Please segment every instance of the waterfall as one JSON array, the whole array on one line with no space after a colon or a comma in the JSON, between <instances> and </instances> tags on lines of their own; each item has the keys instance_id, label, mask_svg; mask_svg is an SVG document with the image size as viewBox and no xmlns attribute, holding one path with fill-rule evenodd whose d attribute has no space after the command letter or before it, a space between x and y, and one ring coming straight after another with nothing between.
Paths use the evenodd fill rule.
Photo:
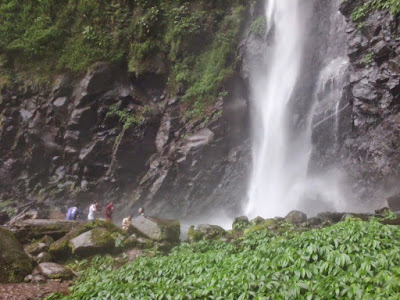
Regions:
<instances>
[{"instance_id":1,"label":"waterfall","mask_svg":"<svg viewBox=\"0 0 400 300\"><path fill-rule=\"evenodd\" d=\"M339 1L308 2L297 0L267 0L265 13L267 21L267 38L268 46L262 66L256 66L250 76L252 106L252 128L253 140L252 144L253 166L249 184L246 214L250 217L260 216L265 217L283 216L293 209L299 209L313 214L323 210L340 210L345 208L341 187L342 183L340 171L335 168L325 167L314 174L309 174L309 166L312 153L321 152L319 148L328 149L319 159L328 160L340 147L340 137L341 115L349 105L344 99L343 91L348 79L348 61L345 51L345 21L338 11ZM314 20L311 29L306 24L306 19L311 17L310 2L324 11L314 11L313 15L321 24ZM295 114L292 107L299 99L299 94L308 101L299 102L298 106L304 106L303 112ZM314 146L311 139L315 129L320 136L321 143ZM315 45L312 55L304 50L308 41ZM296 118L301 120L300 125L292 126ZM325 134L333 137L327 140L324 138ZM302 86L312 86L308 90ZM323 128L322 134L317 131Z\"/></svg>"},{"instance_id":2,"label":"waterfall","mask_svg":"<svg viewBox=\"0 0 400 300\"><path fill-rule=\"evenodd\" d=\"M269 0L266 6L267 33L273 41L268 57L267 68L263 74L259 74L252 82L251 96L254 100L253 129L253 168L248 195L249 199L247 210L249 217L258 215L267 216L281 215L293 206L295 200L290 195L290 188L293 184L291 178L296 170L288 164L287 150L288 142L287 105L292 96L299 75L303 48L303 32L299 4L301 0Z\"/></svg>"}]
</instances>

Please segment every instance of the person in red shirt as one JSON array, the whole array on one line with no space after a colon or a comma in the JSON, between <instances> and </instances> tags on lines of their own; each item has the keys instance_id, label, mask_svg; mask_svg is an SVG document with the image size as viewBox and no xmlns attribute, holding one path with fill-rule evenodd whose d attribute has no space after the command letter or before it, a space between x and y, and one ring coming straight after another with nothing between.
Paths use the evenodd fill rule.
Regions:
<instances>
[{"instance_id":1,"label":"person in red shirt","mask_svg":"<svg viewBox=\"0 0 400 300\"><path fill-rule=\"evenodd\" d=\"M112 201L111 203L106 206L105 211L105 216L106 220L113 222L112 221L112 216L114 208L113 203Z\"/></svg>"}]
</instances>

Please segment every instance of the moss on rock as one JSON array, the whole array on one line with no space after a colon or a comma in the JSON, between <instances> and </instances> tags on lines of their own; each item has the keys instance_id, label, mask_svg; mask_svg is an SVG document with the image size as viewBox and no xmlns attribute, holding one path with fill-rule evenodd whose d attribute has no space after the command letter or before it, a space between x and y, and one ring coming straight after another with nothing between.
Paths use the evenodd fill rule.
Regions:
<instances>
[{"instance_id":1,"label":"moss on rock","mask_svg":"<svg viewBox=\"0 0 400 300\"><path fill-rule=\"evenodd\" d=\"M0 283L22 282L27 275L30 274L33 268L32 266L32 262L29 258L24 251L22 246L15 237L12 232L0 226Z\"/></svg>"}]
</instances>

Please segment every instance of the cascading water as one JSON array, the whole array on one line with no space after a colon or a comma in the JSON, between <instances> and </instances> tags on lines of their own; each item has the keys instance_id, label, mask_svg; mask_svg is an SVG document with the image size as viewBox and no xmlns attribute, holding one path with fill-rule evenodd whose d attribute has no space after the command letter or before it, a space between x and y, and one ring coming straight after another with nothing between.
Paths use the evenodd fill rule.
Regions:
<instances>
[{"instance_id":1,"label":"cascading water","mask_svg":"<svg viewBox=\"0 0 400 300\"><path fill-rule=\"evenodd\" d=\"M299 6L300 0L269 0L266 6L267 32L269 36L274 36L267 63L268 69L264 74L258 74L252 81L252 96L254 103L253 144L253 158L254 164L249 189L247 213L250 216L260 215L265 216L282 215L287 209L293 205L289 189L292 185L290 181L292 174L287 174L295 169L288 170L286 151L287 147L288 132L286 116L287 105L292 95L299 75L303 45L301 19Z\"/></svg>"},{"instance_id":2,"label":"cascading water","mask_svg":"<svg viewBox=\"0 0 400 300\"><path fill-rule=\"evenodd\" d=\"M321 152L319 148L330 149L317 159L326 160L340 149L340 116L349 105L344 98L343 92L348 79L348 63L345 52L345 44L344 19L338 11L339 1L324 1L327 3L308 2L297 0L267 0L266 9L268 49L265 54L263 69L255 67L250 76L251 92L253 107L252 119L253 145L253 168L250 180L246 213L250 217L260 216L265 217L283 216L293 209L299 209L312 214L322 210L342 210L346 209L341 190L340 173L336 168L325 167L310 174L309 170L311 153ZM321 139L323 145L312 145L312 138L315 128L324 127L323 135L332 135L331 140ZM324 24L314 23L311 29L307 27L306 21L311 15L309 3L311 3L329 17L319 15L321 11L314 11L314 16ZM308 101L299 102L298 106L303 106L300 113L295 114L291 105L298 100L298 92ZM304 51L306 41L314 44L312 55ZM295 118L301 119L300 125L292 126ZM309 77L304 74L315 74ZM305 86L312 86L308 90Z\"/></svg>"}]
</instances>

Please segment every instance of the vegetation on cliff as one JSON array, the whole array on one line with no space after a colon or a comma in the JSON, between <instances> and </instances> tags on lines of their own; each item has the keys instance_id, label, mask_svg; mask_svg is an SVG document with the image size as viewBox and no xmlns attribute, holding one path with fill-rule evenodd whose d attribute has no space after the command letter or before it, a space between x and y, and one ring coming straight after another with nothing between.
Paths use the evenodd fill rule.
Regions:
<instances>
[{"instance_id":1,"label":"vegetation on cliff","mask_svg":"<svg viewBox=\"0 0 400 300\"><path fill-rule=\"evenodd\" d=\"M172 95L179 94L190 104L194 104L194 111L203 109L206 102L216 98L223 90L223 83L235 69L236 51L241 27L245 18L246 6L249 1L241 0L195 1L180 0L170 1L144 0L114 0L110 1L98 0L55 0L43 1L3 0L0 5L0 82L11 82L21 74L48 79L58 73L67 71L77 74L84 72L96 61L110 62L126 65L133 76L140 76L148 74L161 74L168 78L168 87Z\"/></svg>"},{"instance_id":2,"label":"vegetation on cliff","mask_svg":"<svg viewBox=\"0 0 400 300\"><path fill-rule=\"evenodd\" d=\"M170 256L142 257L116 270L113 267L113 259L96 259L92 267L83 272L73 288L70 296L64 299L247 299L326 299L335 298L358 299L397 299L400 295L400 269L399 264L400 230L399 226L383 225L374 219L368 222L363 222L358 219L349 219L333 226L300 233L288 229L284 233L276 234L265 228L258 231L251 231L230 243L203 240L192 244L184 244L174 249Z\"/></svg>"},{"instance_id":3,"label":"vegetation on cliff","mask_svg":"<svg viewBox=\"0 0 400 300\"><path fill-rule=\"evenodd\" d=\"M374 11L379 10L389 10L393 15L398 16L400 15L400 0L372 0L368 1L360 1L362 2L354 11L352 15L352 20L356 22L361 21L371 13ZM349 1L351 0L346 0Z\"/></svg>"}]
</instances>

